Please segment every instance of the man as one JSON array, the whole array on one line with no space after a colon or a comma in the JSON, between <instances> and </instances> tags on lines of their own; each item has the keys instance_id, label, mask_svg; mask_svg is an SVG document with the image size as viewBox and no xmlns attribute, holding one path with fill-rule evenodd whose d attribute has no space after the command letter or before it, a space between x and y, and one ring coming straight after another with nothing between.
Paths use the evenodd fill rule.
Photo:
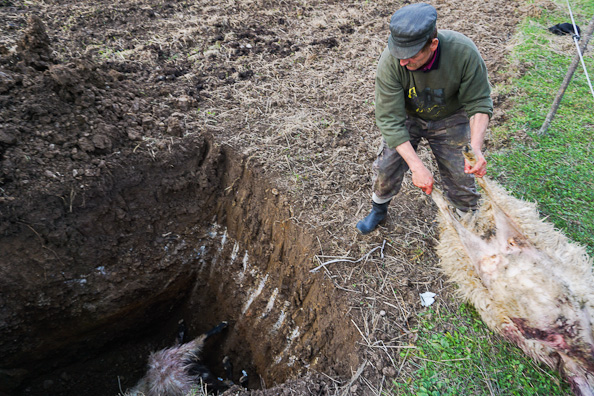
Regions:
<instances>
[{"instance_id":1,"label":"man","mask_svg":"<svg viewBox=\"0 0 594 396\"><path fill-rule=\"evenodd\" d=\"M430 195L434 184L433 176L417 155L416 150L421 137L427 140L436 159L447 196L460 213L476 209L479 197L476 189L473 175L481 177L486 174L486 163L482 150L485 134L493 109L486 67L474 43L467 37L457 32L445 30L436 31L437 11L429 4L420 3L408 5L395 12L390 21L390 34L387 47L381 55L376 72L375 105L376 123L383 137L383 149L373 164L374 175L371 213L357 224L357 229L363 234L369 234L386 216L389 202L399 192L405 172L410 169L412 173L412 183ZM469 142L477 158L476 164L472 166L464 160L462 150Z\"/></svg>"}]
</instances>

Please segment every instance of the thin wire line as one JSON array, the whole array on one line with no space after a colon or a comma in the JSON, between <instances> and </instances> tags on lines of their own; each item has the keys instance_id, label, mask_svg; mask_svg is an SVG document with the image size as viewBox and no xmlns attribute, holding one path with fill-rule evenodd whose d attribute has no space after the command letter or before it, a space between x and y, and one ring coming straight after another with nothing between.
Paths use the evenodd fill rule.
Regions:
<instances>
[{"instance_id":1,"label":"thin wire line","mask_svg":"<svg viewBox=\"0 0 594 396\"><path fill-rule=\"evenodd\" d=\"M568 7L573 26L574 32L573 39L577 49L580 59L589 87L593 97L594 97L594 89L590 80L589 76L578 42L580 38L575 22L569 0L566 0Z\"/></svg>"},{"instance_id":2,"label":"thin wire line","mask_svg":"<svg viewBox=\"0 0 594 396\"><path fill-rule=\"evenodd\" d=\"M569 1L570 0L566 0L567 2L568 7L574 30L575 36L574 34L574 39L576 35L578 40L580 39L580 36L577 30L577 26L576 26L574 18L571 7Z\"/></svg>"}]
</instances>

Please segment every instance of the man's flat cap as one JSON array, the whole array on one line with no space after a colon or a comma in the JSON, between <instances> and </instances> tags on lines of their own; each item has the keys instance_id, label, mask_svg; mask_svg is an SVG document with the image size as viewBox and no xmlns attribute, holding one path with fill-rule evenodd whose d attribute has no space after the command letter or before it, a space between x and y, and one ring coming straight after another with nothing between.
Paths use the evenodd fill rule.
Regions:
<instances>
[{"instance_id":1,"label":"man's flat cap","mask_svg":"<svg viewBox=\"0 0 594 396\"><path fill-rule=\"evenodd\" d=\"M391 53L396 59L407 59L412 57L418 53L423 47L435 29L436 25L437 15L436 9L431 5L424 3L418 3L405 6L394 13L391 19L389 28L391 33L388 42L388 46Z\"/></svg>"}]
</instances>

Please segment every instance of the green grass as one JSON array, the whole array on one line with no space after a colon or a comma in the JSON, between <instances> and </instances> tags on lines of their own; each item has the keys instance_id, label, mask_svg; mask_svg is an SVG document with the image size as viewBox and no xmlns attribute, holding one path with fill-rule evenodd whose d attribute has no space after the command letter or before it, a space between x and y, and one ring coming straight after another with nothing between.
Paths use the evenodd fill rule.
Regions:
<instances>
[{"instance_id":1,"label":"green grass","mask_svg":"<svg viewBox=\"0 0 594 396\"><path fill-rule=\"evenodd\" d=\"M414 375L403 382L393 382L389 394L425 396L470 395L571 395L568 385L563 382L557 374L547 372L516 348L491 332L483 323L474 309L468 305L462 305L456 314L440 314L436 309L429 309L423 313L415 330L418 334L417 348L401 354L402 358L411 360L418 368Z\"/></svg>"},{"instance_id":2,"label":"green grass","mask_svg":"<svg viewBox=\"0 0 594 396\"><path fill-rule=\"evenodd\" d=\"M498 147L489 157L492 173L512 194L524 200L536 202L542 214L572 240L586 247L590 255L594 254L594 121L594 101L581 65L577 69L568 88L565 92L559 108L546 134L541 137L538 133L548 113L573 58L577 53L570 35L560 38L549 33L545 28L569 19L566 15L545 13L540 19L525 21L520 27L517 35L519 43L512 52L512 64L524 64L528 66L524 74L511 80L506 87L497 87L503 93L509 93L512 97L512 107L506 112L509 118L506 124L494 130L494 141L505 141L505 147ZM579 1L572 5L575 21L584 31L594 10L594 2ZM584 55L591 82L594 78L594 58L591 50ZM558 50L560 40L565 40L572 51L565 53L554 51L555 46ZM594 44L591 39L590 48Z\"/></svg>"},{"instance_id":3,"label":"green grass","mask_svg":"<svg viewBox=\"0 0 594 396\"><path fill-rule=\"evenodd\" d=\"M590 255L594 255L594 108L594 101L580 63L573 77L546 135L538 134L576 51L570 35L560 38L548 32L547 28L560 22L570 21L565 2L560 2L561 11L545 12L539 18L523 21L516 34L517 43L510 56L510 70L505 71L512 75L518 70L525 70L495 89L511 99L511 108L505 110L507 122L492 129L492 147L488 154L489 176L498 180L513 195L527 201L536 202L542 215L571 239L585 247ZM422 316L416 330L419 336L414 346L418 348L400 356L417 369L410 378L393 383L385 393L392 395L572 395L568 385L553 371L528 359L521 351L487 329L474 310L463 304L455 314L443 315L431 308ZM584 32L594 12L594 3L590 0L571 1L575 21ZM586 66L590 75L590 80L594 82L594 49L585 55ZM567 45L559 46L560 40L567 40ZM594 48L593 39L588 47Z\"/></svg>"}]
</instances>

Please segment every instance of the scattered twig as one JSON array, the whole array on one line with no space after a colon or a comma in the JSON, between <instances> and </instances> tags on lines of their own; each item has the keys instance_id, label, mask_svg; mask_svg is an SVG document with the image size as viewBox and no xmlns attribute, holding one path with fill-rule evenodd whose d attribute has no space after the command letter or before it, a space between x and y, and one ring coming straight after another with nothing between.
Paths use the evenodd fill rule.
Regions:
<instances>
[{"instance_id":1,"label":"scattered twig","mask_svg":"<svg viewBox=\"0 0 594 396\"><path fill-rule=\"evenodd\" d=\"M368 346L372 343L369 342L369 340L363 333L359 327L355 322L355 321L351 319L351 321L354 325Z\"/></svg>"},{"instance_id":2,"label":"scattered twig","mask_svg":"<svg viewBox=\"0 0 594 396\"><path fill-rule=\"evenodd\" d=\"M330 260L311 270L310 271L311 273L315 273L315 272L329 264L339 262L344 262L357 263L365 259L375 251L378 249L382 249L382 259L383 257L383 244L382 246L378 246L374 248L365 255L360 258L357 260L353 260L345 258L341 259ZM385 246L385 242L384 240L384 244Z\"/></svg>"},{"instance_id":3,"label":"scattered twig","mask_svg":"<svg viewBox=\"0 0 594 396\"><path fill-rule=\"evenodd\" d=\"M341 381L335 379L331 377L327 374L321 371L315 371L318 373L326 377L332 381L332 382L337 384L341 384Z\"/></svg>"},{"instance_id":4,"label":"scattered twig","mask_svg":"<svg viewBox=\"0 0 594 396\"><path fill-rule=\"evenodd\" d=\"M349 392L351 387L354 383L360 376L363 372L368 362L369 361L365 360L358 369L349 382L345 387L345 388L341 396L346 396Z\"/></svg>"},{"instance_id":5,"label":"scattered twig","mask_svg":"<svg viewBox=\"0 0 594 396\"><path fill-rule=\"evenodd\" d=\"M398 349L417 349L417 347L413 345L369 345L371 346L369 347L378 348Z\"/></svg>"},{"instance_id":6,"label":"scattered twig","mask_svg":"<svg viewBox=\"0 0 594 396\"><path fill-rule=\"evenodd\" d=\"M398 378L405 364L409 354L409 351L407 350L405 355L399 368L397 373L396 378Z\"/></svg>"}]
</instances>

